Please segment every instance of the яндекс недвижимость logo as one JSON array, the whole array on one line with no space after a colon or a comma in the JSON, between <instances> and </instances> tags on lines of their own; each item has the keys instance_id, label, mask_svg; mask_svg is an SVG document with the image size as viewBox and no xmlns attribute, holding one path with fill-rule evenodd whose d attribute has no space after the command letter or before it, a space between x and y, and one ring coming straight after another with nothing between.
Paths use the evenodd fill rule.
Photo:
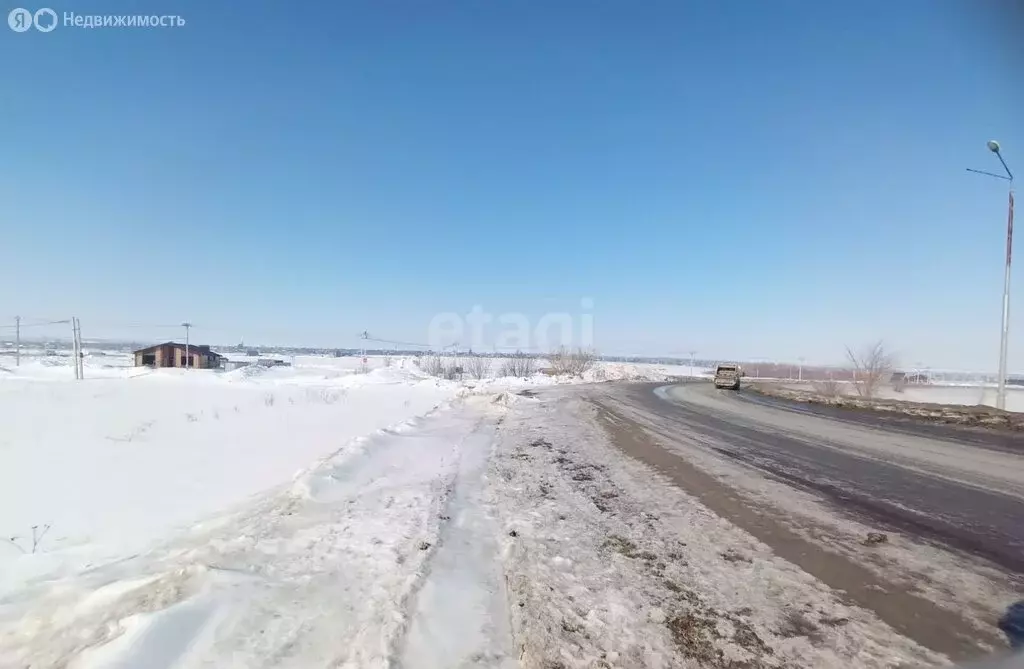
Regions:
<instances>
[{"instance_id":1,"label":"\u044f\u043d\u0434\u0435\u043a\u0441 \u043d\u0435\u0434\u0432\u0438\u0436\u0438\u043c\u043e\u0441\u0442\u044c logo","mask_svg":"<svg viewBox=\"0 0 1024 669\"><path fill-rule=\"evenodd\" d=\"M16 32L25 32L34 26L40 32L50 32L56 28L58 22L58 18L56 12L49 8L43 8L38 10L34 13L24 8L17 8L10 11L8 18L9 27Z\"/></svg>"},{"instance_id":2,"label":"\u044f\u043d\u0434\u0435\u043a\u0441 \u043d\u0435\u0434\u0432\u0438\u0436\u0438\u043c\u043e\u0441\u0442\u044c logo","mask_svg":"<svg viewBox=\"0 0 1024 669\"><path fill-rule=\"evenodd\" d=\"M81 14L65 11L60 18L55 10L48 8L42 8L33 12L24 8L15 8L8 13L8 24L11 30L20 33L28 32L33 26L39 32L48 33L54 30L60 21L64 27L89 29L106 28L155 28L184 27L186 23L185 19L179 15L111 14Z\"/></svg>"}]
</instances>

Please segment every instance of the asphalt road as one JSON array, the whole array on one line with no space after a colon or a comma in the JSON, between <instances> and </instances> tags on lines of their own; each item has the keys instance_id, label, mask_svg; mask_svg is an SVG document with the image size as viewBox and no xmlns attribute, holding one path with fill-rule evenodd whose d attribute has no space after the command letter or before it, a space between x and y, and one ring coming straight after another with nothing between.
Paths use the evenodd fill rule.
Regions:
<instances>
[{"instance_id":1,"label":"asphalt road","mask_svg":"<svg viewBox=\"0 0 1024 669\"><path fill-rule=\"evenodd\" d=\"M915 535L925 540L975 555L1013 572L1024 575L1024 437L903 421L896 423L881 415L876 419L869 414L829 414L740 392L720 391L702 382L660 388L652 384L625 386L615 392L615 402L630 408L647 426L665 434L686 433L691 444L797 488L816 492L845 513L852 514L876 527Z\"/></svg>"}]
</instances>

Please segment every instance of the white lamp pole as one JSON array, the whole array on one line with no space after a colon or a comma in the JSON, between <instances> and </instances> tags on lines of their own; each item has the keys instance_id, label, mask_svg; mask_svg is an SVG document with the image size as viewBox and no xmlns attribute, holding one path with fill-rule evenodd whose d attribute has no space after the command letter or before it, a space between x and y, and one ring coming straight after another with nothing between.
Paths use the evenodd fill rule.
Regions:
<instances>
[{"instance_id":1,"label":"white lamp pole","mask_svg":"<svg viewBox=\"0 0 1024 669\"><path fill-rule=\"evenodd\" d=\"M1010 295L1014 206L1013 175L1003 157L998 142L991 139L987 144L988 149L996 155L1006 172L1006 176L969 168L969 171L1009 181L1010 185L1008 200L1008 211L1004 279L998 379L997 402L997 408L1005 411L1006 403L1006 388Z\"/></svg>"},{"instance_id":2,"label":"white lamp pole","mask_svg":"<svg viewBox=\"0 0 1024 669\"><path fill-rule=\"evenodd\" d=\"M189 321L181 324L185 328L186 338L186 369L190 368L190 329L192 325Z\"/></svg>"}]
</instances>

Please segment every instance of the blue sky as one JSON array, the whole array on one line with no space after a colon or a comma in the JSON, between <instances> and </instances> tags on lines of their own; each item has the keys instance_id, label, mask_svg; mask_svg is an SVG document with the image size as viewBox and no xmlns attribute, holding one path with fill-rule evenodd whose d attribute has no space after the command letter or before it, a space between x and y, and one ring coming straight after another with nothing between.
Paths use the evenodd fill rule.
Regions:
<instances>
[{"instance_id":1,"label":"blue sky","mask_svg":"<svg viewBox=\"0 0 1024 669\"><path fill-rule=\"evenodd\" d=\"M375 1L296 4L164 1L50 3L57 12L179 14L184 28L90 30L61 25L51 33L0 31L0 61L9 66L0 93L0 121L6 130L0 161L0 319L80 316L86 336L165 338L179 333L154 326L193 320L196 339L346 346L364 329L385 338L425 342L433 315L480 306L489 313L578 313L581 298L593 299L594 343L606 353L676 354L693 349L705 357L841 359L843 348L883 337L907 364L987 369L996 367L1007 185L964 170L1000 168L984 141L999 138L1011 165L1024 175L1024 52L1012 39L1013 14L965 2L909 0L900 3L516 1L409 2ZM1024 371L1023 305L1012 317L1011 368Z\"/></svg>"}]
</instances>

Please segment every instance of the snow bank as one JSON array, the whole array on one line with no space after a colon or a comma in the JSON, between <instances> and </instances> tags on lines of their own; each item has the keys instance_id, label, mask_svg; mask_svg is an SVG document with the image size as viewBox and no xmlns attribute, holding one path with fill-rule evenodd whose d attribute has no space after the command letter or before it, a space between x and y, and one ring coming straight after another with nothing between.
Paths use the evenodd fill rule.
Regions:
<instances>
[{"instance_id":1,"label":"snow bank","mask_svg":"<svg viewBox=\"0 0 1024 669\"><path fill-rule=\"evenodd\" d=\"M334 454L287 484L268 491L239 508L191 528L160 547L130 559L110 562L72 577L30 585L0 606L0 666L67 666L73 669L112 669L116 667L304 667L381 668L395 666L397 658L416 658L403 666L468 666L485 657L496 668L512 654L511 638L498 627L506 610L500 566L492 547L495 531L480 500L483 467L489 454L496 417L476 398L468 399L469 407L444 406L401 427L346 441ZM430 653L442 655L431 664Z\"/></svg>"},{"instance_id":2,"label":"snow bank","mask_svg":"<svg viewBox=\"0 0 1024 669\"><path fill-rule=\"evenodd\" d=\"M142 549L153 540L288 479L338 450L347 441L423 414L457 396L458 385L425 378L413 369L380 369L368 374L331 377L299 368L273 368L256 375L190 370L136 370L124 367L113 378L88 377L82 382L51 374L41 362L0 376L0 536L17 538L0 544L0 593L34 574L71 571L95 561ZM36 547L37 555L21 555L32 550L32 526L50 527Z\"/></svg>"}]
</instances>

